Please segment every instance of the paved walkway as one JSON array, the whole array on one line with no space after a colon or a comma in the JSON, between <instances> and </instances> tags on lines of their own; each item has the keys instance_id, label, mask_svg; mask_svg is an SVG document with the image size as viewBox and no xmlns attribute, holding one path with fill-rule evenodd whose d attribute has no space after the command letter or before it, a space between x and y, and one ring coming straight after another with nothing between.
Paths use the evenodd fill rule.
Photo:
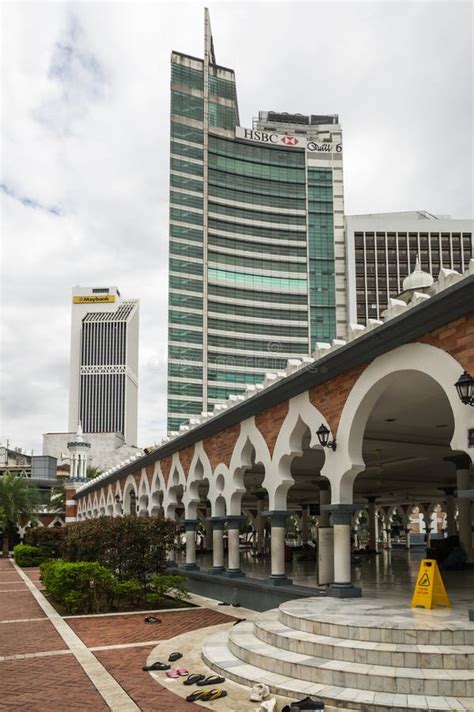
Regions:
<instances>
[{"instance_id":1,"label":"paved walkway","mask_svg":"<svg viewBox=\"0 0 474 712\"><path fill-rule=\"evenodd\" d=\"M0 560L0 712L47 712L116 710L120 712L139 710L146 712L190 712L199 707L186 702L161 685L141 669L150 653L158 643L184 633L232 621L232 617L205 607L158 613L163 623L156 625L144 624L144 614L119 614L99 616L80 616L60 617L40 592L39 573L37 569L18 570L12 562Z\"/></svg>"}]
</instances>

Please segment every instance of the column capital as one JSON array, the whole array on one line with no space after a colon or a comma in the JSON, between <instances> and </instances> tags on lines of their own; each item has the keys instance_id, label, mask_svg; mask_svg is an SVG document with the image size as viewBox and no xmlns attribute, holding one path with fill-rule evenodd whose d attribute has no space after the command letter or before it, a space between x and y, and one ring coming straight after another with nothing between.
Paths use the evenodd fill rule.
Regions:
<instances>
[{"instance_id":1,"label":"column capital","mask_svg":"<svg viewBox=\"0 0 474 712\"><path fill-rule=\"evenodd\" d=\"M261 513L263 516L267 516L270 518L272 527L279 527L284 528L286 521L286 519L294 514L293 512L286 510L272 510Z\"/></svg>"},{"instance_id":2,"label":"column capital","mask_svg":"<svg viewBox=\"0 0 474 712\"><path fill-rule=\"evenodd\" d=\"M255 494L257 501L261 501L265 499L266 495L266 492L264 491L257 491Z\"/></svg>"},{"instance_id":3,"label":"column capital","mask_svg":"<svg viewBox=\"0 0 474 712\"><path fill-rule=\"evenodd\" d=\"M245 520L245 518L241 515L230 515L224 518L228 529L239 529L241 525Z\"/></svg>"},{"instance_id":4,"label":"column capital","mask_svg":"<svg viewBox=\"0 0 474 712\"><path fill-rule=\"evenodd\" d=\"M225 518L216 516L217 517L211 517L205 520L211 522L213 530L223 530L224 528Z\"/></svg>"},{"instance_id":5,"label":"column capital","mask_svg":"<svg viewBox=\"0 0 474 712\"><path fill-rule=\"evenodd\" d=\"M470 457L464 453L454 454L447 457L443 458L444 461L453 463L457 470L469 470L472 465Z\"/></svg>"},{"instance_id":6,"label":"column capital","mask_svg":"<svg viewBox=\"0 0 474 712\"><path fill-rule=\"evenodd\" d=\"M350 525L352 522L352 516L354 512L360 509L360 505L346 503L341 504L329 504L321 506L321 510L330 512L332 515L332 519L333 525Z\"/></svg>"},{"instance_id":7,"label":"column capital","mask_svg":"<svg viewBox=\"0 0 474 712\"><path fill-rule=\"evenodd\" d=\"M184 521L185 531L193 531L195 530L198 523L198 519L185 519Z\"/></svg>"}]
</instances>

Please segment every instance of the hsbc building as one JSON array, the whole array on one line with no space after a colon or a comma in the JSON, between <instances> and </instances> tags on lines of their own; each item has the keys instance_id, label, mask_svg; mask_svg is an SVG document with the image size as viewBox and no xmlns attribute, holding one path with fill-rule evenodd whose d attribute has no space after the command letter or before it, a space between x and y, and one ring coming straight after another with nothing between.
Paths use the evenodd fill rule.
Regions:
<instances>
[{"instance_id":1,"label":"hsbc building","mask_svg":"<svg viewBox=\"0 0 474 712\"><path fill-rule=\"evenodd\" d=\"M175 431L192 416L212 411L215 404L234 394L243 393L247 385L262 383L266 372L282 369L290 358L308 357L318 343L346 337L346 310L342 132L337 115L308 115L261 111L250 129L241 125L234 71L217 64L207 11L203 60L173 51L171 59L171 111L168 402L168 430Z\"/></svg>"}]
</instances>

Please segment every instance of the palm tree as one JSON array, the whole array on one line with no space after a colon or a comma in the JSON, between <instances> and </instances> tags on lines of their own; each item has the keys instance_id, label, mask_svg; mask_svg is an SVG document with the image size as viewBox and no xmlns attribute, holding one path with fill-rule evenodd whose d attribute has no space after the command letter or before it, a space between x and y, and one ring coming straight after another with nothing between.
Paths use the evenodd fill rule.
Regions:
<instances>
[{"instance_id":1,"label":"palm tree","mask_svg":"<svg viewBox=\"0 0 474 712\"><path fill-rule=\"evenodd\" d=\"M0 509L3 513L3 521L2 525L3 535L3 558L7 558L9 551L9 536L12 530L18 525L26 525L35 513L39 500L36 490L29 486L26 479L18 476L14 473L6 472L0 479Z\"/></svg>"},{"instance_id":2,"label":"palm tree","mask_svg":"<svg viewBox=\"0 0 474 712\"><path fill-rule=\"evenodd\" d=\"M87 468L86 475L88 479L92 479L102 474L102 472L98 467L92 466L88 466Z\"/></svg>"}]
</instances>

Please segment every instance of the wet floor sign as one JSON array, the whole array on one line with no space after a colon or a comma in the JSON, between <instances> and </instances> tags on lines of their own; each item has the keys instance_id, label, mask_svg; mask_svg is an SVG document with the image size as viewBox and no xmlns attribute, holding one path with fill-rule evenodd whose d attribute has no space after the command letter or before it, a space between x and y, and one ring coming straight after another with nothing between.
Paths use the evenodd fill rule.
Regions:
<instances>
[{"instance_id":1,"label":"wet floor sign","mask_svg":"<svg viewBox=\"0 0 474 712\"><path fill-rule=\"evenodd\" d=\"M421 560L415 588L411 603L411 607L423 607L429 609L438 606L451 607L443 581L436 560Z\"/></svg>"}]
</instances>

